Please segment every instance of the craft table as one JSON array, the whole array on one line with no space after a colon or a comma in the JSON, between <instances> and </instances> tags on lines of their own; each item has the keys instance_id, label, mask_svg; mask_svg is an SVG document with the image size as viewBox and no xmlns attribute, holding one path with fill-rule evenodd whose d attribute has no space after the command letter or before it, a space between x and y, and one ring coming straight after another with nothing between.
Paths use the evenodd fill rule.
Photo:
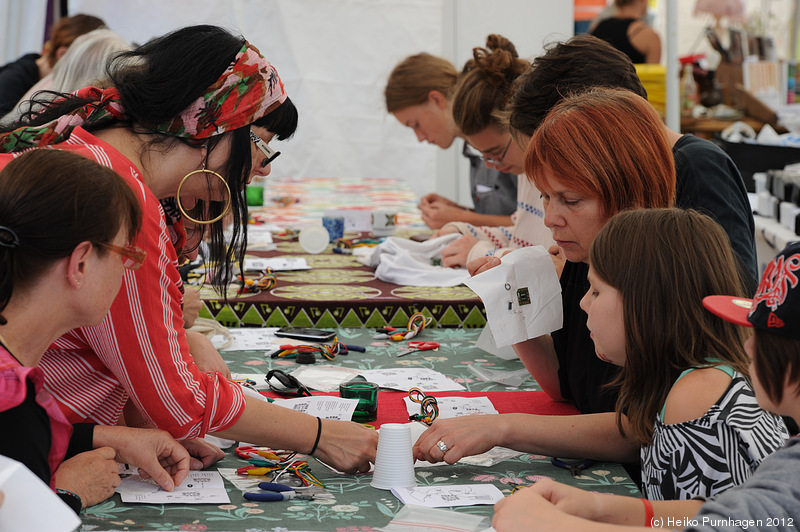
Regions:
<instances>
[{"instance_id":1,"label":"craft table","mask_svg":"<svg viewBox=\"0 0 800 532\"><path fill-rule=\"evenodd\" d=\"M281 327L286 325L327 328L334 327L360 327L405 326L411 313L421 312L434 318L434 325L440 327L483 327L486 323L485 310L477 296L467 287L438 288L403 286L384 282L375 277L374 270L362 265L352 256L332 253L332 245L316 256L305 252L297 241L275 235L276 251L252 251L247 254L258 257L303 257L312 270L277 273L277 286L271 290L255 294L236 295L235 287L229 290L227 303L207 286L202 289L204 304L200 316L214 319L227 326ZM267 205L253 209L253 215L262 220L289 228L298 229L311 224L320 225L323 212L327 209L390 210L398 213L398 236L407 236L427 230L420 220L416 197L405 183L391 179L374 179L313 178L309 179L283 179L268 184L264 194ZM291 198L291 202L285 205L271 198ZM360 235L349 233L344 236L350 238Z\"/></svg>"},{"instance_id":2,"label":"craft table","mask_svg":"<svg viewBox=\"0 0 800 532\"><path fill-rule=\"evenodd\" d=\"M83 517L84 531L127 530L246 531L299 530L366 532L386 525L403 505L389 492L370 487L370 475L336 475L311 458L312 471L323 480L334 499L328 500L257 503L245 500L237 489L226 483L231 502L223 505L174 505L122 504L118 494L105 502L85 510ZM559 414L575 413L571 406L552 402L531 379L516 387L478 381L469 369L470 364L490 369L513 370L523 368L519 360L503 361L474 347L480 331L473 329L425 329L423 338L441 343L441 350L416 353L399 359L395 356L403 346L389 340L372 340L373 331L366 329L339 329L339 339L345 343L366 346L368 351L339 357L332 363L354 368L371 369L400 366L425 366L444 373L465 386L469 392L443 392L434 394L442 396L470 394L489 396L498 412L518 411ZM418 485L492 483L508 495L516 485L527 485L545 477L588 490L640 497L640 492L619 464L595 464L577 478L551 464L547 456L523 454L493 466L457 465L415 469ZM266 358L262 352L223 352L224 358L233 372L262 374L274 367L289 371L296 367L291 359ZM403 392L381 391L379 398L379 417L375 424L404 421L408 416L402 404ZM246 464L229 449L226 458L216 467L235 468ZM479 515L492 516L493 506L471 506L453 510Z\"/></svg>"}]
</instances>

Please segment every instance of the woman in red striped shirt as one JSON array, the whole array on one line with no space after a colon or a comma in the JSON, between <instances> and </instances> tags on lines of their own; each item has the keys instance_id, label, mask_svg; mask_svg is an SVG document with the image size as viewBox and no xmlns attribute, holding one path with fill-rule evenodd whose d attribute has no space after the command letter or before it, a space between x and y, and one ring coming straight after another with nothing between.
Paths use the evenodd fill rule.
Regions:
<instances>
[{"instance_id":1,"label":"woman in red striped shirt","mask_svg":"<svg viewBox=\"0 0 800 532\"><path fill-rule=\"evenodd\" d=\"M89 420L104 424L118 423L129 400L149 423L185 440L212 433L231 439L310 453L344 471L367 471L375 453L377 434L357 424L320 419L243 396L240 386L227 380L221 371L202 371L198 357L221 360L209 342L196 338L190 343L183 328L183 287L176 265L187 253L183 218L198 223L211 243L211 258L219 263L213 283L222 288L230 282L232 258L245 256L247 211L242 192L252 175L267 175L276 153L267 145L273 138L286 139L296 130L297 113L274 67L247 41L213 25L180 29L116 57L109 65L110 89L86 88L50 104L40 114L24 117L0 138L0 160L0 166L24 148L46 145L77 152L115 169L131 185L144 210L143 228L136 242L149 256L139 271L125 273L123 287L102 324L73 330L54 343L41 360L47 386L71 421ZM235 222L230 243L223 236L223 217L230 211ZM214 458L204 454L204 463Z\"/></svg>"}]
</instances>

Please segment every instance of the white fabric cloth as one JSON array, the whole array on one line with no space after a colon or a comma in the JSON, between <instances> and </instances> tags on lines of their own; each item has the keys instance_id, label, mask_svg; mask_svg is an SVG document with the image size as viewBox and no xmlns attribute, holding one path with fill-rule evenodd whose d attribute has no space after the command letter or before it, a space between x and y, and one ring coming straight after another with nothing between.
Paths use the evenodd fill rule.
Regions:
<instances>
[{"instance_id":1,"label":"white fabric cloth","mask_svg":"<svg viewBox=\"0 0 800 532\"><path fill-rule=\"evenodd\" d=\"M375 248L371 255L365 258L358 258L361 262L376 269L376 277L386 282L409 286L452 287L462 284L470 277L467 269L458 269L435 266L431 263L433 259L437 258L441 259L441 251L448 245L461 236L460 234L449 234L431 239L425 242L419 242L397 237L390 237Z\"/></svg>"},{"instance_id":2,"label":"white fabric cloth","mask_svg":"<svg viewBox=\"0 0 800 532\"><path fill-rule=\"evenodd\" d=\"M550 333L562 327L563 315L561 288L555 267L548 251L542 246L532 246L513 250L502 257L501 264L468 279L465 284L475 292L482 300L486 309L488 325L494 342L497 347L507 346Z\"/></svg>"}]
</instances>

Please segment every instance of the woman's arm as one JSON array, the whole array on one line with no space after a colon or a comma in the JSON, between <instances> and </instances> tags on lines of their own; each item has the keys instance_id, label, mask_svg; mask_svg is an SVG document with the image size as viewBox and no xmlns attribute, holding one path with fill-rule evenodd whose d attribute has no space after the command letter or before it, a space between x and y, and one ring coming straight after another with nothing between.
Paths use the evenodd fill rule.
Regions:
<instances>
[{"instance_id":1,"label":"woman's arm","mask_svg":"<svg viewBox=\"0 0 800 532\"><path fill-rule=\"evenodd\" d=\"M539 336L513 345L514 350L530 373L542 389L555 401L566 401L561 395L558 373L559 365L552 338L548 335Z\"/></svg>"},{"instance_id":2,"label":"woman's arm","mask_svg":"<svg viewBox=\"0 0 800 532\"><path fill-rule=\"evenodd\" d=\"M645 62L649 64L659 64L661 57L661 40L659 35L643 21L633 23L629 27L628 34L634 36L629 38L632 46L645 55Z\"/></svg>"},{"instance_id":3,"label":"woman's arm","mask_svg":"<svg viewBox=\"0 0 800 532\"><path fill-rule=\"evenodd\" d=\"M547 416L527 414L502 414L486 416L466 416L458 418L437 420L420 437L414 446L414 456L419 459L435 462L445 461L452 464L461 458L485 452L498 445L524 452L569 458L590 458L603 461L630 462L637 459L639 448L638 443L627 440L619 431L614 413L603 413L569 416ZM436 445L439 440L445 442L449 448L446 454Z\"/></svg>"},{"instance_id":4,"label":"woman's arm","mask_svg":"<svg viewBox=\"0 0 800 532\"><path fill-rule=\"evenodd\" d=\"M246 397L246 407L242 415L232 427L215 435L223 438L249 442L279 449L291 449L303 453L310 453L316 440L319 427L319 441L313 455L320 460L344 472L369 472L370 462L374 462L378 436L377 432L356 423L331 420L322 420L321 425L315 417L290 409L285 408L251 397Z\"/></svg>"}]
</instances>

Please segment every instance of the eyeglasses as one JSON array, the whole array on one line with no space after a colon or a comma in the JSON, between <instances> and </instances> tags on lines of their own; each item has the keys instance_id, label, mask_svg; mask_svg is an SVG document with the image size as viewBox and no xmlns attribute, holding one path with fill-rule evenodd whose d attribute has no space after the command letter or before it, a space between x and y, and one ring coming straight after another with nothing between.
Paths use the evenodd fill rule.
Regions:
<instances>
[{"instance_id":1,"label":"eyeglasses","mask_svg":"<svg viewBox=\"0 0 800 532\"><path fill-rule=\"evenodd\" d=\"M266 157L260 164L261 168L264 168L276 159L281 153L270 148L268 144L260 137L254 132L250 131L249 135L251 140L256 146L260 150L263 152Z\"/></svg>"},{"instance_id":2,"label":"eyeglasses","mask_svg":"<svg viewBox=\"0 0 800 532\"><path fill-rule=\"evenodd\" d=\"M294 377L280 370L275 369L268 372L266 376L266 381L272 391L278 394L282 395L295 397L312 396L311 391Z\"/></svg>"},{"instance_id":3,"label":"eyeglasses","mask_svg":"<svg viewBox=\"0 0 800 532\"><path fill-rule=\"evenodd\" d=\"M513 139L511 136L504 150L499 159L495 159L491 157L487 156L481 152L481 154L486 162L491 164L498 165L498 166L502 164L504 159L505 158L510 147L511 143Z\"/></svg>"},{"instance_id":4,"label":"eyeglasses","mask_svg":"<svg viewBox=\"0 0 800 532\"><path fill-rule=\"evenodd\" d=\"M123 247L108 243L98 243L98 245L121 256L124 268L134 271L140 268L146 258L147 252L131 244L128 244Z\"/></svg>"}]
</instances>

